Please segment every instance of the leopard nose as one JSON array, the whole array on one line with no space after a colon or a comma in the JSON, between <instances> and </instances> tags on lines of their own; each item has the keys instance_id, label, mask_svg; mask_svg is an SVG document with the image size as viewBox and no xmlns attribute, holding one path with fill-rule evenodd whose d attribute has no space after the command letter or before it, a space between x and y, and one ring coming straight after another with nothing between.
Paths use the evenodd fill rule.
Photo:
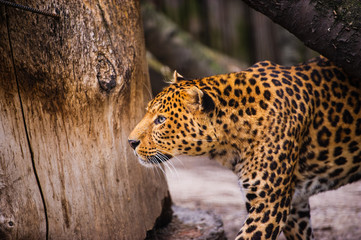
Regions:
<instances>
[{"instance_id":1,"label":"leopard nose","mask_svg":"<svg viewBox=\"0 0 361 240\"><path fill-rule=\"evenodd\" d=\"M135 150L136 148L140 143L140 141L138 140L134 140L128 139L128 141L131 147Z\"/></svg>"}]
</instances>

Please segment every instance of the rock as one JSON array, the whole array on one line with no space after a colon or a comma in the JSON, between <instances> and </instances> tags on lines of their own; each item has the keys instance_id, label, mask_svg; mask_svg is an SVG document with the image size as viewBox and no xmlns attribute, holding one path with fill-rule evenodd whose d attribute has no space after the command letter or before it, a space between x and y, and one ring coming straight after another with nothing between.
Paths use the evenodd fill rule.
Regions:
<instances>
[{"instance_id":1,"label":"rock","mask_svg":"<svg viewBox=\"0 0 361 240\"><path fill-rule=\"evenodd\" d=\"M172 206L173 212L173 217L171 223L165 227L151 230L152 231L148 231L146 240L187 240L191 239L196 240L227 240L223 227L223 223L220 217L210 211L199 210L193 210L186 208L178 206Z\"/></svg>"}]
</instances>

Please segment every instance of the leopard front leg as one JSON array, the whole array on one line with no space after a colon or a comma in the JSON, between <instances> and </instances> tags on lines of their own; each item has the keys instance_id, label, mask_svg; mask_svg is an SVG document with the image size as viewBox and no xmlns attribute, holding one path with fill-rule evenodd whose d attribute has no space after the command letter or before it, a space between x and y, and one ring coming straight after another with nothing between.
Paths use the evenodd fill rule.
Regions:
<instances>
[{"instance_id":1,"label":"leopard front leg","mask_svg":"<svg viewBox=\"0 0 361 240\"><path fill-rule=\"evenodd\" d=\"M258 192L252 191L246 194L247 202L246 200L246 205L248 212L248 216L236 238L238 240L243 240L250 239L248 240L267 239L276 239L286 222L290 207L291 197L291 189L288 187L283 189L275 188L266 185L263 190Z\"/></svg>"},{"instance_id":2,"label":"leopard front leg","mask_svg":"<svg viewBox=\"0 0 361 240\"><path fill-rule=\"evenodd\" d=\"M284 234L288 240L297 239L309 240L314 239L314 237L312 231L310 216L310 207L308 198L302 201L298 201L297 203L292 203L290 213L287 219L287 223L283 229Z\"/></svg>"},{"instance_id":3,"label":"leopard front leg","mask_svg":"<svg viewBox=\"0 0 361 240\"><path fill-rule=\"evenodd\" d=\"M292 181L292 177L294 165L292 160L285 159L284 153L277 156L273 156L273 160L267 157L263 160L255 161L253 159L242 163L239 167L235 169L238 173L240 184L245 194L246 200L246 206L248 215L241 229L236 238L238 240L247 240L276 239L285 225L290 211L294 185Z\"/></svg>"}]
</instances>

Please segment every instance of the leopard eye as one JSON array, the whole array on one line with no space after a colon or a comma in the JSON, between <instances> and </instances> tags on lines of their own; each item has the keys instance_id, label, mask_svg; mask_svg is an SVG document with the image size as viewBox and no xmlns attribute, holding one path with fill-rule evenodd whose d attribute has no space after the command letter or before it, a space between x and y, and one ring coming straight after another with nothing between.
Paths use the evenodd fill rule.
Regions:
<instances>
[{"instance_id":1,"label":"leopard eye","mask_svg":"<svg viewBox=\"0 0 361 240\"><path fill-rule=\"evenodd\" d=\"M166 120L166 117L165 117L161 115L157 117L154 121L154 122L156 125L161 124Z\"/></svg>"}]
</instances>

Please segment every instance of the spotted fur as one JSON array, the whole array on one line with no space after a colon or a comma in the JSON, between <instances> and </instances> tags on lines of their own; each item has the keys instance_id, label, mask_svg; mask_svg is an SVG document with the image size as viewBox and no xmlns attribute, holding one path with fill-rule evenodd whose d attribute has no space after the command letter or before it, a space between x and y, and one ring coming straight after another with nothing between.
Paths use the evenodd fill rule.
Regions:
<instances>
[{"instance_id":1,"label":"spotted fur","mask_svg":"<svg viewBox=\"0 0 361 240\"><path fill-rule=\"evenodd\" d=\"M309 197L319 192L337 188L361 178L361 100L359 86L355 86L342 70L324 58L320 57L305 64L289 67L285 67L266 61L258 63L243 72L208 77L200 79L187 80L175 74L175 82L164 90L149 103L146 115L129 136L130 142L140 160L144 164L160 163L178 155L206 155L231 169L238 177L246 197L247 218L236 239L276 239L282 230L288 239L313 239L310 217Z\"/></svg>"}]
</instances>

